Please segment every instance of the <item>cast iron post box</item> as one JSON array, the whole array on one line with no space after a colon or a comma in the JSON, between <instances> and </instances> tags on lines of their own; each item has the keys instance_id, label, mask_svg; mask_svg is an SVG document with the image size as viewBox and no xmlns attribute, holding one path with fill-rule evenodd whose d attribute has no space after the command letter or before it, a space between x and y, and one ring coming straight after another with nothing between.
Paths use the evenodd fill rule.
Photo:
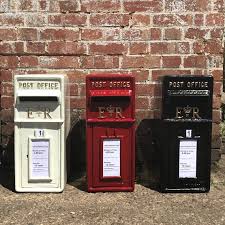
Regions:
<instances>
[{"instance_id":1,"label":"cast iron post box","mask_svg":"<svg viewBox=\"0 0 225 225\"><path fill-rule=\"evenodd\" d=\"M163 82L163 103L162 116L163 132L161 159L161 190L167 192L208 192L210 188L210 175L211 153L212 106L213 88L213 78L210 76L165 76Z\"/></svg>"},{"instance_id":2,"label":"cast iron post box","mask_svg":"<svg viewBox=\"0 0 225 225\"><path fill-rule=\"evenodd\" d=\"M135 84L134 77L130 75L106 74L103 75L100 74L96 75L88 75L86 79L86 101L87 105L86 109L87 135L87 168L88 192L107 191L134 191L135 155L135 136L134 132L135 112Z\"/></svg>"},{"instance_id":3,"label":"cast iron post box","mask_svg":"<svg viewBox=\"0 0 225 225\"><path fill-rule=\"evenodd\" d=\"M56 75L52 74L46 75L34 75L16 75L14 81L15 90L14 95L15 108L14 110L15 132L15 189L19 192L59 192L63 191L66 181L66 152L65 150L67 134L68 136L70 118L69 113L69 106L67 82L67 77L64 75Z\"/></svg>"}]
</instances>

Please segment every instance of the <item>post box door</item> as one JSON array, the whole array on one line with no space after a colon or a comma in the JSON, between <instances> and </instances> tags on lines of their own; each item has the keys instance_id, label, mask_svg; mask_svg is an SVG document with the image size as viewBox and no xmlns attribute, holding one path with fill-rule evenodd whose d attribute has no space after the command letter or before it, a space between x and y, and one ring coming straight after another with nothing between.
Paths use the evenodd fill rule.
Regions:
<instances>
[{"instance_id":1,"label":"post box door","mask_svg":"<svg viewBox=\"0 0 225 225\"><path fill-rule=\"evenodd\" d=\"M170 130L170 133L167 138L165 143L164 143L166 151L162 152L163 161L162 165L163 173L162 183L168 187L172 189L181 188L209 188L210 176L210 166L211 150L210 146L211 134L207 131L211 129L211 124L206 122L193 124L194 123L184 123L182 124L177 122L176 125L171 123L167 123L166 129ZM190 145L187 147L182 147L186 145Z\"/></svg>"},{"instance_id":2,"label":"post box door","mask_svg":"<svg viewBox=\"0 0 225 225\"><path fill-rule=\"evenodd\" d=\"M134 158L132 155L132 144L133 136L131 126L127 125L127 126L119 124L120 126L115 125L111 126L101 125L95 126L94 132L92 133L93 139L93 153L92 151L93 157L93 187L101 187L103 186L108 187L125 186L123 187L131 186L133 169L132 167Z\"/></svg>"},{"instance_id":3,"label":"post box door","mask_svg":"<svg viewBox=\"0 0 225 225\"><path fill-rule=\"evenodd\" d=\"M39 187L60 187L60 181L59 177L60 171L60 147L63 143L60 143L60 123L45 123L39 124L23 123L20 128L19 137L19 142L20 154L21 152L20 158L21 162L25 162L21 166L22 181L21 183L22 187L27 188L34 186L34 184L36 188L38 184ZM27 148L24 147L27 146Z\"/></svg>"}]
</instances>

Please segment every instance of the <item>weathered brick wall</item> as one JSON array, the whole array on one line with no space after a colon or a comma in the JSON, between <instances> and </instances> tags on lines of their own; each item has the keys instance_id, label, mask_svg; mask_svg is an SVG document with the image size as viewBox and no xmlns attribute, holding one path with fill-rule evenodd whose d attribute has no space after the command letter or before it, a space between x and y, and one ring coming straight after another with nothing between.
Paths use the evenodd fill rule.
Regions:
<instances>
[{"instance_id":1,"label":"weathered brick wall","mask_svg":"<svg viewBox=\"0 0 225 225\"><path fill-rule=\"evenodd\" d=\"M1 89L2 148L1 156L9 163L12 156L13 134L13 86L12 79L15 74L64 72L69 75L71 86L71 105L73 118L84 119L85 111L85 75L94 72L135 73L137 94L136 103L136 116L139 121L144 118L159 118L161 103L161 86L160 77L167 74L209 74L214 76L213 133L213 141L214 157L218 158L220 145L219 136L219 123L221 118L220 103L222 84L223 50L224 6L224 0L100 0L73 0L69 1L59 0L0 0L0 53Z\"/></svg>"}]
</instances>

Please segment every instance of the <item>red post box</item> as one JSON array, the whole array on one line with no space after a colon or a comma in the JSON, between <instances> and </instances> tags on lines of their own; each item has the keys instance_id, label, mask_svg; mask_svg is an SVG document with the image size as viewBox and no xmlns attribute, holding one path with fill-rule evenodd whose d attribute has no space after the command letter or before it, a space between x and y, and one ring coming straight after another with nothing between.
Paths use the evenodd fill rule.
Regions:
<instances>
[{"instance_id":1,"label":"red post box","mask_svg":"<svg viewBox=\"0 0 225 225\"><path fill-rule=\"evenodd\" d=\"M135 82L134 77L130 75L110 74L94 74L86 76L86 110L87 144L87 168L88 190L90 192L105 191L134 191L135 166L135 135L134 131L135 113Z\"/></svg>"}]
</instances>

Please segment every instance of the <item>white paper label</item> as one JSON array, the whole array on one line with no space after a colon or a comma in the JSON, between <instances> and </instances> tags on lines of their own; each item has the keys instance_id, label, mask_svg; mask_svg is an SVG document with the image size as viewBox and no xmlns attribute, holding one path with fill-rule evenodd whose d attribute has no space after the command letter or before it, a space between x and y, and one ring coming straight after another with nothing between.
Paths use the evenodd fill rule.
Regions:
<instances>
[{"instance_id":1,"label":"white paper label","mask_svg":"<svg viewBox=\"0 0 225 225\"><path fill-rule=\"evenodd\" d=\"M31 177L34 178L49 178L49 141L47 140L32 140L31 149L32 147L31 155L32 153L31 162Z\"/></svg>"},{"instance_id":2,"label":"white paper label","mask_svg":"<svg viewBox=\"0 0 225 225\"><path fill-rule=\"evenodd\" d=\"M44 130L42 129L35 129L34 133L35 137L44 137Z\"/></svg>"},{"instance_id":3,"label":"white paper label","mask_svg":"<svg viewBox=\"0 0 225 225\"><path fill-rule=\"evenodd\" d=\"M179 178L196 178L196 171L197 153L197 140L193 140L193 139L191 140L180 140L179 153Z\"/></svg>"},{"instance_id":4,"label":"white paper label","mask_svg":"<svg viewBox=\"0 0 225 225\"><path fill-rule=\"evenodd\" d=\"M119 177L120 175L120 139L104 139L103 142L103 177Z\"/></svg>"},{"instance_id":5,"label":"white paper label","mask_svg":"<svg viewBox=\"0 0 225 225\"><path fill-rule=\"evenodd\" d=\"M192 136L192 130L186 130L186 138L191 138Z\"/></svg>"}]
</instances>

